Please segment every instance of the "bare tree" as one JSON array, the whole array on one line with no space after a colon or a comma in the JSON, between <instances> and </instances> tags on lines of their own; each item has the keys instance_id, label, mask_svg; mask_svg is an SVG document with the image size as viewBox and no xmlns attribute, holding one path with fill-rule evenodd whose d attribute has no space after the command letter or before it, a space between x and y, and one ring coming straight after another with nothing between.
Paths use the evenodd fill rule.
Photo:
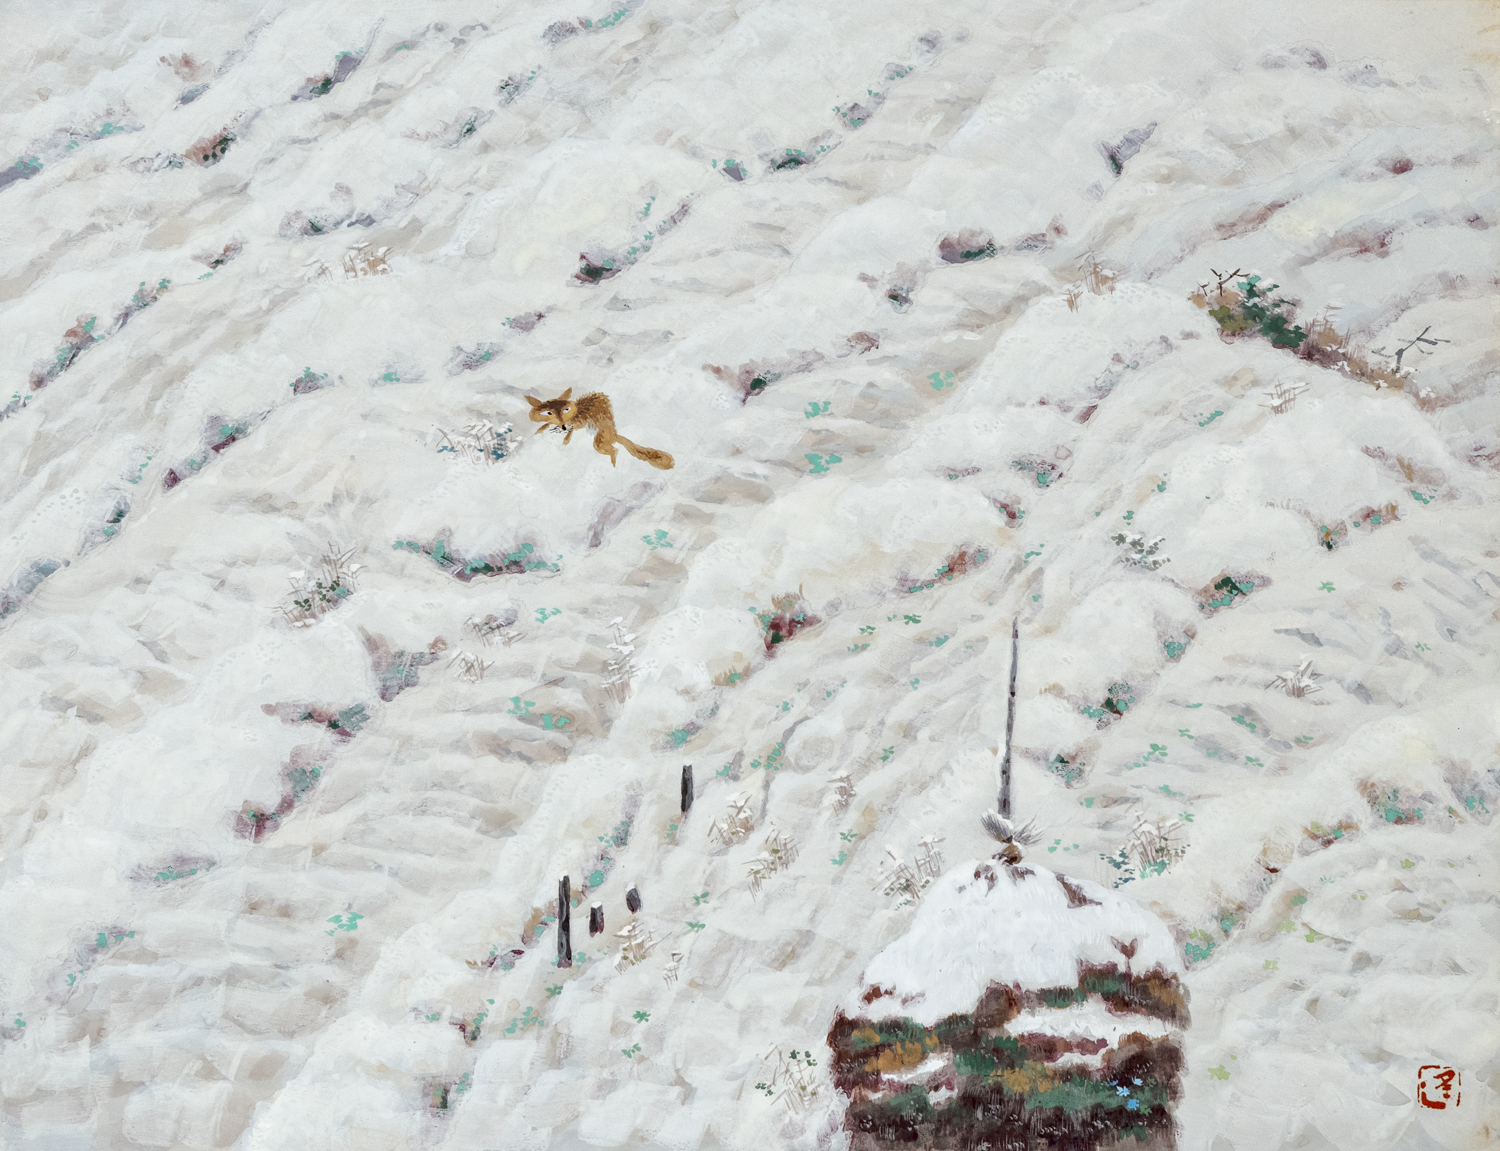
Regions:
<instances>
[{"instance_id":1,"label":"bare tree","mask_svg":"<svg viewBox=\"0 0 1500 1151\"><path fill-rule=\"evenodd\" d=\"M1395 366L1397 371L1401 371L1401 362L1403 355L1413 347L1419 345L1427 345L1435 347L1438 343L1448 343L1452 341L1425 338L1431 329L1430 324L1416 337L1395 352ZM1432 354L1419 347L1418 351L1424 354Z\"/></svg>"},{"instance_id":2,"label":"bare tree","mask_svg":"<svg viewBox=\"0 0 1500 1151\"><path fill-rule=\"evenodd\" d=\"M1222 294L1224 290L1225 285L1244 273L1242 269L1236 268L1235 270L1225 273L1221 273L1216 270L1210 269L1211 273L1216 277L1216 294Z\"/></svg>"},{"instance_id":3,"label":"bare tree","mask_svg":"<svg viewBox=\"0 0 1500 1151\"><path fill-rule=\"evenodd\" d=\"M999 812L1002 817L1008 820L1011 815L1011 747L1014 723L1017 665L1018 661L1018 617L1013 618L1011 662L1004 755L1000 767L1000 789L998 801Z\"/></svg>"}]
</instances>

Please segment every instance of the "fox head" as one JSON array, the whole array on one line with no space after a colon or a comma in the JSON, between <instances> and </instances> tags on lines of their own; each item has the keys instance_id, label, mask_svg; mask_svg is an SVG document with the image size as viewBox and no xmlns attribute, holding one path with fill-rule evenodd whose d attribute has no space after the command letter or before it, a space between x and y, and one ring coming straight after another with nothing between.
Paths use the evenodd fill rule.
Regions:
<instances>
[{"instance_id":1,"label":"fox head","mask_svg":"<svg viewBox=\"0 0 1500 1151\"><path fill-rule=\"evenodd\" d=\"M538 435L551 427L558 427L568 430L577 416L577 402L570 400L572 388L568 388L558 397L545 401L529 396L524 397L532 407L528 414L531 421L542 424L537 430Z\"/></svg>"}]
</instances>

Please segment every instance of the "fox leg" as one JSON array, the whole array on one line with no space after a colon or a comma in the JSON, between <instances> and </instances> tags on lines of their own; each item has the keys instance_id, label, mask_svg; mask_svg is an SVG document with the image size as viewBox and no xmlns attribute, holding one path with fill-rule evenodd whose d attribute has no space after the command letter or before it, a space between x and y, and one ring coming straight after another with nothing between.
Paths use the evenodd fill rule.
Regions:
<instances>
[{"instance_id":1,"label":"fox leg","mask_svg":"<svg viewBox=\"0 0 1500 1151\"><path fill-rule=\"evenodd\" d=\"M564 440L564 445L567 445L570 441L574 429L568 428L566 432Z\"/></svg>"},{"instance_id":2,"label":"fox leg","mask_svg":"<svg viewBox=\"0 0 1500 1151\"><path fill-rule=\"evenodd\" d=\"M597 453L609 456L611 460L612 466L617 466L617 449L602 430L596 435L593 445Z\"/></svg>"}]
</instances>

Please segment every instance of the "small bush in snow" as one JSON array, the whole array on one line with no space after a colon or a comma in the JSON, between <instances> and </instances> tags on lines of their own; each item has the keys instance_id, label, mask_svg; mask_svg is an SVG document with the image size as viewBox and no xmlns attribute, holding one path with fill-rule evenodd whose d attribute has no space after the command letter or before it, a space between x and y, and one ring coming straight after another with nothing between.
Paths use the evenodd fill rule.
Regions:
<instances>
[{"instance_id":1,"label":"small bush in snow","mask_svg":"<svg viewBox=\"0 0 1500 1151\"><path fill-rule=\"evenodd\" d=\"M333 87L343 82L363 62L364 52L341 51L335 56L335 67L332 72L308 78L291 97L292 102L307 101L322 97L330 92Z\"/></svg>"},{"instance_id":2,"label":"small bush in snow","mask_svg":"<svg viewBox=\"0 0 1500 1151\"><path fill-rule=\"evenodd\" d=\"M1220 610L1234 605L1237 600L1246 597L1259 588L1269 586L1271 582L1269 578L1252 574L1236 575L1226 570L1215 581L1196 592L1198 609L1210 617Z\"/></svg>"},{"instance_id":3,"label":"small bush in snow","mask_svg":"<svg viewBox=\"0 0 1500 1151\"><path fill-rule=\"evenodd\" d=\"M222 160L230 146L237 138L233 131L227 128L201 139L187 149L185 155L188 160L201 167L213 166Z\"/></svg>"},{"instance_id":4,"label":"small bush in snow","mask_svg":"<svg viewBox=\"0 0 1500 1151\"><path fill-rule=\"evenodd\" d=\"M292 585L290 602L279 609L292 626L310 626L353 593L355 578L362 565L349 563L354 550L341 551L332 546L320 559L314 572L293 572L289 578Z\"/></svg>"},{"instance_id":5,"label":"small bush in snow","mask_svg":"<svg viewBox=\"0 0 1500 1151\"><path fill-rule=\"evenodd\" d=\"M1147 821L1139 815L1137 823L1124 844L1114 855L1100 854L1100 858L1119 873L1113 884L1116 889L1135 880L1162 874L1174 862L1185 854L1186 846L1182 824L1176 819L1161 819L1153 823Z\"/></svg>"},{"instance_id":6,"label":"small bush in snow","mask_svg":"<svg viewBox=\"0 0 1500 1151\"><path fill-rule=\"evenodd\" d=\"M905 590L908 595L935 587L940 580L950 582L956 578L969 573L986 563L990 557L987 549L979 548L961 547L948 556L930 579L914 584L908 584Z\"/></svg>"},{"instance_id":7,"label":"small bush in snow","mask_svg":"<svg viewBox=\"0 0 1500 1151\"><path fill-rule=\"evenodd\" d=\"M776 646L794 637L802 628L814 626L822 621L810 610L799 589L799 593L790 593L772 597L772 609L768 611L749 608L756 615L764 636L763 642L768 656L774 656Z\"/></svg>"},{"instance_id":8,"label":"small bush in snow","mask_svg":"<svg viewBox=\"0 0 1500 1151\"><path fill-rule=\"evenodd\" d=\"M1126 565L1149 571L1156 571L1171 560L1167 557L1156 558L1156 554L1164 542L1164 536L1148 541L1142 533L1120 533L1111 537L1112 541L1125 550L1121 558Z\"/></svg>"},{"instance_id":9,"label":"small bush in snow","mask_svg":"<svg viewBox=\"0 0 1500 1151\"><path fill-rule=\"evenodd\" d=\"M938 247L939 256L944 262L952 264L967 263L997 256L998 249L993 236L981 230L973 229L964 229L953 235L945 235L940 241Z\"/></svg>"},{"instance_id":10,"label":"small bush in snow","mask_svg":"<svg viewBox=\"0 0 1500 1151\"><path fill-rule=\"evenodd\" d=\"M1034 474L1039 488L1045 488L1062 475L1062 471L1055 462L1034 455L1028 455L1011 461L1011 467L1026 474Z\"/></svg>"},{"instance_id":11,"label":"small bush in snow","mask_svg":"<svg viewBox=\"0 0 1500 1151\"><path fill-rule=\"evenodd\" d=\"M40 390L69 368L81 353L101 338L94 335L97 317L92 315L81 315L76 324L64 333L63 342L50 362L42 362L33 369L29 379L30 388L34 391Z\"/></svg>"},{"instance_id":12,"label":"small bush in snow","mask_svg":"<svg viewBox=\"0 0 1500 1151\"><path fill-rule=\"evenodd\" d=\"M493 576L545 571L555 574L561 570L560 565L539 558L534 543L522 543L516 551L509 553L496 553L468 560L451 550L449 540L441 536L424 545L415 540L396 540L392 550L408 550L420 555L425 555L461 582L470 582L476 575Z\"/></svg>"},{"instance_id":13,"label":"small bush in snow","mask_svg":"<svg viewBox=\"0 0 1500 1151\"><path fill-rule=\"evenodd\" d=\"M1097 721L1097 726L1102 728L1123 716L1136 701L1131 684L1120 681L1109 685L1106 696L1099 707L1084 705L1079 713Z\"/></svg>"},{"instance_id":14,"label":"small bush in snow","mask_svg":"<svg viewBox=\"0 0 1500 1151\"><path fill-rule=\"evenodd\" d=\"M498 429L487 420L482 419L466 423L461 431L452 433L439 429L443 444L438 450L454 453L457 457L467 462L491 464L507 458L516 448L517 440L513 433L513 425L509 423Z\"/></svg>"},{"instance_id":15,"label":"small bush in snow","mask_svg":"<svg viewBox=\"0 0 1500 1151\"><path fill-rule=\"evenodd\" d=\"M1334 843L1357 834L1359 829L1357 824L1351 820L1346 819L1328 827L1315 820L1302 829L1308 843L1299 848L1299 852L1331 847Z\"/></svg>"},{"instance_id":16,"label":"small bush in snow","mask_svg":"<svg viewBox=\"0 0 1500 1151\"><path fill-rule=\"evenodd\" d=\"M7 587L0 591L0 620L20 610L26 597L36 590L46 578L64 566L67 566L68 561L39 560L33 562Z\"/></svg>"},{"instance_id":17,"label":"small bush in snow","mask_svg":"<svg viewBox=\"0 0 1500 1151\"><path fill-rule=\"evenodd\" d=\"M1222 275L1215 272L1218 282L1217 290L1210 296L1204 284L1190 299L1200 307L1206 308L1219 327L1223 337L1230 339L1246 335L1258 335L1270 340L1274 346L1296 351L1308 335L1303 327L1291 323L1293 316L1290 302L1270 296L1280 285L1272 284L1262 289L1260 276L1251 275L1231 288L1226 285L1239 271Z\"/></svg>"},{"instance_id":18,"label":"small bush in snow","mask_svg":"<svg viewBox=\"0 0 1500 1151\"><path fill-rule=\"evenodd\" d=\"M480 369L503 350L500 344L490 342L484 342L476 345L473 350L467 350L460 346L455 346L446 368L448 376L456 376L465 371Z\"/></svg>"},{"instance_id":19,"label":"small bush in snow","mask_svg":"<svg viewBox=\"0 0 1500 1151\"><path fill-rule=\"evenodd\" d=\"M1069 789L1082 780L1085 772L1085 765L1076 755L1071 758L1057 752L1047 764L1047 769L1061 779Z\"/></svg>"},{"instance_id":20,"label":"small bush in snow","mask_svg":"<svg viewBox=\"0 0 1500 1151\"><path fill-rule=\"evenodd\" d=\"M783 1055L778 1046L764 1058L776 1065L767 1080L757 1082L754 1087L769 1097L777 1096L777 1087L781 1088L778 1099L794 1114L802 1114L819 1096L819 1089L814 1070L819 1065L810 1052L794 1049Z\"/></svg>"},{"instance_id":21,"label":"small bush in snow","mask_svg":"<svg viewBox=\"0 0 1500 1151\"><path fill-rule=\"evenodd\" d=\"M1436 798L1429 793L1413 794L1406 788L1381 786L1366 780L1359 785L1359 791L1373 810L1387 822L1402 825L1421 823L1437 802Z\"/></svg>"},{"instance_id":22,"label":"small bush in snow","mask_svg":"<svg viewBox=\"0 0 1500 1151\"><path fill-rule=\"evenodd\" d=\"M1141 815L1136 825L1127 837L1125 845L1127 851L1136 861L1143 875L1153 871L1158 875L1186 853L1187 846L1183 824L1178 819L1164 818L1150 823Z\"/></svg>"},{"instance_id":23,"label":"small bush in snow","mask_svg":"<svg viewBox=\"0 0 1500 1151\"><path fill-rule=\"evenodd\" d=\"M290 384L294 395L305 395L322 389L328 386L328 373L315 373L310 367L305 367L303 373Z\"/></svg>"}]
</instances>

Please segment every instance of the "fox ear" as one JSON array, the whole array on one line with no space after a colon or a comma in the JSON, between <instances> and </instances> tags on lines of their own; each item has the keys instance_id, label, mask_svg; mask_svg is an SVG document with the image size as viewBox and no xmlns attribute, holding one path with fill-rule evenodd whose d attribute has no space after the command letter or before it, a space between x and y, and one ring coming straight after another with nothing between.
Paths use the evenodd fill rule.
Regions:
<instances>
[{"instance_id":1,"label":"fox ear","mask_svg":"<svg viewBox=\"0 0 1500 1151\"><path fill-rule=\"evenodd\" d=\"M561 400L566 400L570 398L572 389L569 386L558 398Z\"/></svg>"},{"instance_id":2,"label":"fox ear","mask_svg":"<svg viewBox=\"0 0 1500 1151\"><path fill-rule=\"evenodd\" d=\"M524 397L534 409L542 407L543 401L528 395Z\"/></svg>"}]
</instances>

